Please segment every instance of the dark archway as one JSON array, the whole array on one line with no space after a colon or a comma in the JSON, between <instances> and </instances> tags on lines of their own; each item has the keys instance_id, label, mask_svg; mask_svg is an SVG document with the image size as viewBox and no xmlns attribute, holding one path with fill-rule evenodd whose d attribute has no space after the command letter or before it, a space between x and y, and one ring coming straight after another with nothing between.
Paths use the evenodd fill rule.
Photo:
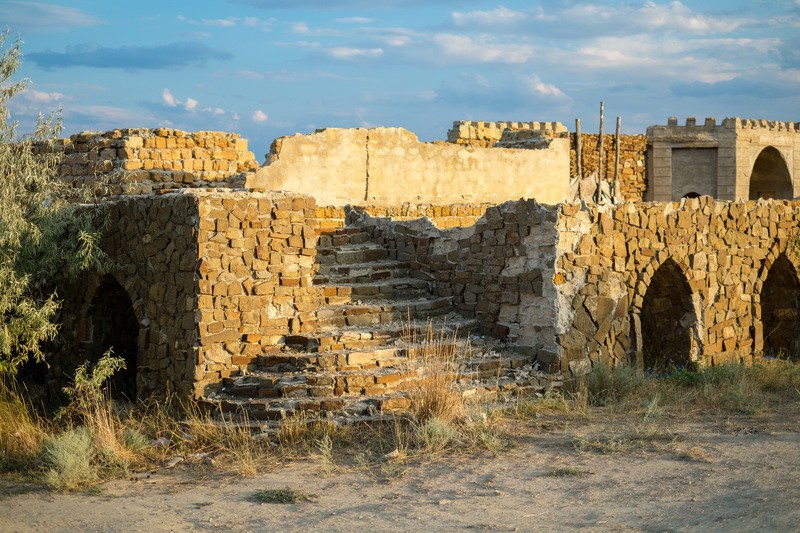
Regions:
<instances>
[{"instance_id":1,"label":"dark archway","mask_svg":"<svg viewBox=\"0 0 800 533\"><path fill-rule=\"evenodd\" d=\"M689 192L685 194L684 193L683 197L688 199L699 198L700 196L700 194L696 192Z\"/></svg>"},{"instance_id":2,"label":"dark archway","mask_svg":"<svg viewBox=\"0 0 800 533\"><path fill-rule=\"evenodd\" d=\"M644 297L640 316L641 324L641 347L642 363L645 369L659 371L667 368L685 366L690 363L693 338L692 329L697 321L691 296L691 289L680 267L671 259L667 259L653 275Z\"/></svg>"},{"instance_id":3,"label":"dark archway","mask_svg":"<svg viewBox=\"0 0 800 533\"><path fill-rule=\"evenodd\" d=\"M116 398L126 397L131 400L136 399L136 379L139 348L138 344L139 324L134 311L131 299L126 291L113 276L107 275L100 282L88 310L87 317L90 329L89 356L92 362L97 361L107 350L112 349L115 356L123 358L127 366L115 375L109 386L112 396Z\"/></svg>"},{"instance_id":4,"label":"dark archway","mask_svg":"<svg viewBox=\"0 0 800 533\"><path fill-rule=\"evenodd\" d=\"M749 190L749 200L755 200L759 198L792 199L794 195L794 190L790 173L785 161L780 152L775 147L768 147L761 151L756 160L751 174Z\"/></svg>"},{"instance_id":5,"label":"dark archway","mask_svg":"<svg viewBox=\"0 0 800 533\"><path fill-rule=\"evenodd\" d=\"M764 282L760 297L761 317L763 328L763 351L765 355L787 357L796 360L800 359L800 325L797 320L800 316L800 282L795 268L784 254L780 254L773 263Z\"/></svg>"}]
</instances>

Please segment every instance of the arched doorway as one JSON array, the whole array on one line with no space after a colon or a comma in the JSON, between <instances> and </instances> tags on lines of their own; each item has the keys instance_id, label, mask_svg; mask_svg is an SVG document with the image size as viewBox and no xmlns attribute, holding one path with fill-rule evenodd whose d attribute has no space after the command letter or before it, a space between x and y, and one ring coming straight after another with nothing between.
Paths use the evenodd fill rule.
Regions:
<instances>
[{"instance_id":1,"label":"arched doorway","mask_svg":"<svg viewBox=\"0 0 800 533\"><path fill-rule=\"evenodd\" d=\"M667 368L685 366L690 363L693 344L693 327L696 323L696 316L691 296L691 289L682 271L672 259L667 259L653 275L644 297L640 315L641 327L641 363L645 369L659 371Z\"/></svg>"},{"instance_id":2,"label":"arched doorway","mask_svg":"<svg viewBox=\"0 0 800 533\"><path fill-rule=\"evenodd\" d=\"M788 357L794 360L800 359L800 330L798 322L800 315L800 284L796 270L785 255L781 253L773 263L764 282L760 297L761 315L763 330L763 353L768 356L775 356Z\"/></svg>"},{"instance_id":3,"label":"arched doorway","mask_svg":"<svg viewBox=\"0 0 800 533\"><path fill-rule=\"evenodd\" d=\"M118 398L125 397L131 400L136 398L136 383L138 351L139 324L134 311L131 299L126 291L112 275L105 275L97 288L88 310L87 317L90 329L89 344L89 357L92 362L97 361L107 350L112 349L115 356L125 359L126 368L116 373L109 386L112 396Z\"/></svg>"},{"instance_id":4,"label":"arched doorway","mask_svg":"<svg viewBox=\"0 0 800 533\"><path fill-rule=\"evenodd\" d=\"M759 198L792 199L794 195L794 190L789 170L781 153L775 147L766 147L759 155L754 164L750 179L749 194L749 200L755 200Z\"/></svg>"}]
</instances>

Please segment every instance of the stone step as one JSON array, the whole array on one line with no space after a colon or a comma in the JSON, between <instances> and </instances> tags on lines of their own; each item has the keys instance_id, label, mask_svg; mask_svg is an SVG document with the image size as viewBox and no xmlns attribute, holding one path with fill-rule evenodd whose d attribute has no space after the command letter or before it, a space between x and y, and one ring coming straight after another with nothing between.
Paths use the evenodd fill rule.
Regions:
<instances>
[{"instance_id":1,"label":"stone step","mask_svg":"<svg viewBox=\"0 0 800 533\"><path fill-rule=\"evenodd\" d=\"M423 297L417 299L393 300L382 302L367 302L358 304L331 305L322 307L317 311L316 330L321 331L340 328L347 326L372 326L404 320L417 319L424 319L445 314L452 310L452 297Z\"/></svg>"},{"instance_id":2,"label":"stone step","mask_svg":"<svg viewBox=\"0 0 800 533\"><path fill-rule=\"evenodd\" d=\"M387 259L383 260L342 265L336 264L321 264L317 274L314 279L314 283L320 285L343 283L363 283L394 278L418 277L418 271L412 270L410 263Z\"/></svg>"},{"instance_id":3,"label":"stone step","mask_svg":"<svg viewBox=\"0 0 800 533\"><path fill-rule=\"evenodd\" d=\"M287 349L299 352L328 352L342 350L357 350L379 348L398 340L414 338L420 339L424 338L429 327L438 332L466 335L478 329L480 323L475 319L465 318L461 315L451 312L446 315L438 314L426 320L399 320L367 326L346 326L335 329L321 331L316 328L301 335L295 335L287 338L286 345Z\"/></svg>"},{"instance_id":4,"label":"stone step","mask_svg":"<svg viewBox=\"0 0 800 533\"><path fill-rule=\"evenodd\" d=\"M381 394L356 394L336 396L270 397L236 396L227 391L213 394L203 400L214 412L228 420L253 424L253 429L275 428L275 423L287 417L304 413L321 414L338 421L358 421L362 417L385 413L393 413L407 410L410 405L408 391L417 384L408 376L402 384ZM464 396L499 401L507 401L515 398L542 394L561 385L557 377L536 371L516 371L499 378L492 376L487 378L463 379L453 384L453 388Z\"/></svg>"},{"instance_id":5,"label":"stone step","mask_svg":"<svg viewBox=\"0 0 800 533\"><path fill-rule=\"evenodd\" d=\"M338 350L326 352L310 352L275 354L266 355L259 358L257 368L264 371L279 372L309 372L353 370L395 366L407 360L408 346L397 344L378 348L357 350Z\"/></svg>"},{"instance_id":6,"label":"stone step","mask_svg":"<svg viewBox=\"0 0 800 533\"><path fill-rule=\"evenodd\" d=\"M317 248L327 248L336 247L344 245L368 243L371 239L371 236L363 228L349 227L337 228L333 230L324 230L319 234L318 239Z\"/></svg>"},{"instance_id":7,"label":"stone step","mask_svg":"<svg viewBox=\"0 0 800 533\"><path fill-rule=\"evenodd\" d=\"M316 262L320 265L349 265L361 263L367 263L384 260L390 258L390 253L387 247L383 245L370 243L364 243L362 244L351 244L328 248L317 248Z\"/></svg>"},{"instance_id":8,"label":"stone step","mask_svg":"<svg viewBox=\"0 0 800 533\"><path fill-rule=\"evenodd\" d=\"M418 278L402 277L376 281L355 283L344 282L333 285L321 285L326 304L334 305L401 298L420 297L431 294L431 282Z\"/></svg>"}]
</instances>

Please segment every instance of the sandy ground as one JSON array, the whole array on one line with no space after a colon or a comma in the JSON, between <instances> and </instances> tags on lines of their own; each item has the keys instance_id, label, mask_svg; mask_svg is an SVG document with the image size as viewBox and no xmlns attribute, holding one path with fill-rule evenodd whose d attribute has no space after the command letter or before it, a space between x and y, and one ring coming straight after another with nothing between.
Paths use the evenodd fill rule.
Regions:
<instances>
[{"instance_id":1,"label":"sandy ground","mask_svg":"<svg viewBox=\"0 0 800 533\"><path fill-rule=\"evenodd\" d=\"M207 531L482 531L800 531L800 411L794 408L768 416L727 418L699 414L683 420L668 419L649 429L616 418L548 424L520 422L514 446L494 456L445 456L412 465L388 477L351 466L341 466L331 471L314 458L291 462L254 477L242 478L190 466L159 470L134 480L115 480L83 493L61 494L28 489L7 478L0 478L0 532L54 531L162 532ZM300 488L310 500L295 504L255 503L251 497L261 489Z\"/></svg>"}]
</instances>

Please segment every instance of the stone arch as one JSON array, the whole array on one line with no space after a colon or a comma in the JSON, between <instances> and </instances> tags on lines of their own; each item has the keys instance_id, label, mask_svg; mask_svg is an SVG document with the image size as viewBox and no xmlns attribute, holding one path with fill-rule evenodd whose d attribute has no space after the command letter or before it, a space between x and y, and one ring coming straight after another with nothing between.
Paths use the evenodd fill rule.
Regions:
<instances>
[{"instance_id":1,"label":"stone arch","mask_svg":"<svg viewBox=\"0 0 800 533\"><path fill-rule=\"evenodd\" d=\"M702 333L699 324L699 300L697 294L693 293L687 277L688 267L667 256L660 264L656 261L647 266L640 276L634 296L633 319L633 337L635 341L635 360L637 365L646 369L658 371L673 366L685 366L696 360Z\"/></svg>"},{"instance_id":2,"label":"stone arch","mask_svg":"<svg viewBox=\"0 0 800 533\"><path fill-rule=\"evenodd\" d=\"M114 274L107 274L101 277L94 277L87 288L87 297L82 311L81 330L82 344L89 361L96 362L109 348L113 349L115 355L125 360L126 368L116 374L109 385L113 397L135 399L138 391L137 377L141 364L143 349L142 343L146 336L146 327L148 322L143 315L143 303L130 286L124 286Z\"/></svg>"},{"instance_id":3,"label":"stone arch","mask_svg":"<svg viewBox=\"0 0 800 533\"><path fill-rule=\"evenodd\" d=\"M761 151L756 159L750 176L749 189L749 200L755 200L759 198L790 199L794 198L794 189L791 175L783 155L775 147L769 146Z\"/></svg>"},{"instance_id":4,"label":"stone arch","mask_svg":"<svg viewBox=\"0 0 800 533\"><path fill-rule=\"evenodd\" d=\"M684 194L683 194L682 198L692 199L695 198L699 198L701 195L699 193L692 191L691 191Z\"/></svg>"},{"instance_id":5,"label":"stone arch","mask_svg":"<svg viewBox=\"0 0 800 533\"><path fill-rule=\"evenodd\" d=\"M754 349L768 356L783 356L796 360L800 359L800 331L798 321L800 317L800 267L797 256L787 250L785 244L772 247L764 260L754 287L753 309L754 321Z\"/></svg>"}]
</instances>

